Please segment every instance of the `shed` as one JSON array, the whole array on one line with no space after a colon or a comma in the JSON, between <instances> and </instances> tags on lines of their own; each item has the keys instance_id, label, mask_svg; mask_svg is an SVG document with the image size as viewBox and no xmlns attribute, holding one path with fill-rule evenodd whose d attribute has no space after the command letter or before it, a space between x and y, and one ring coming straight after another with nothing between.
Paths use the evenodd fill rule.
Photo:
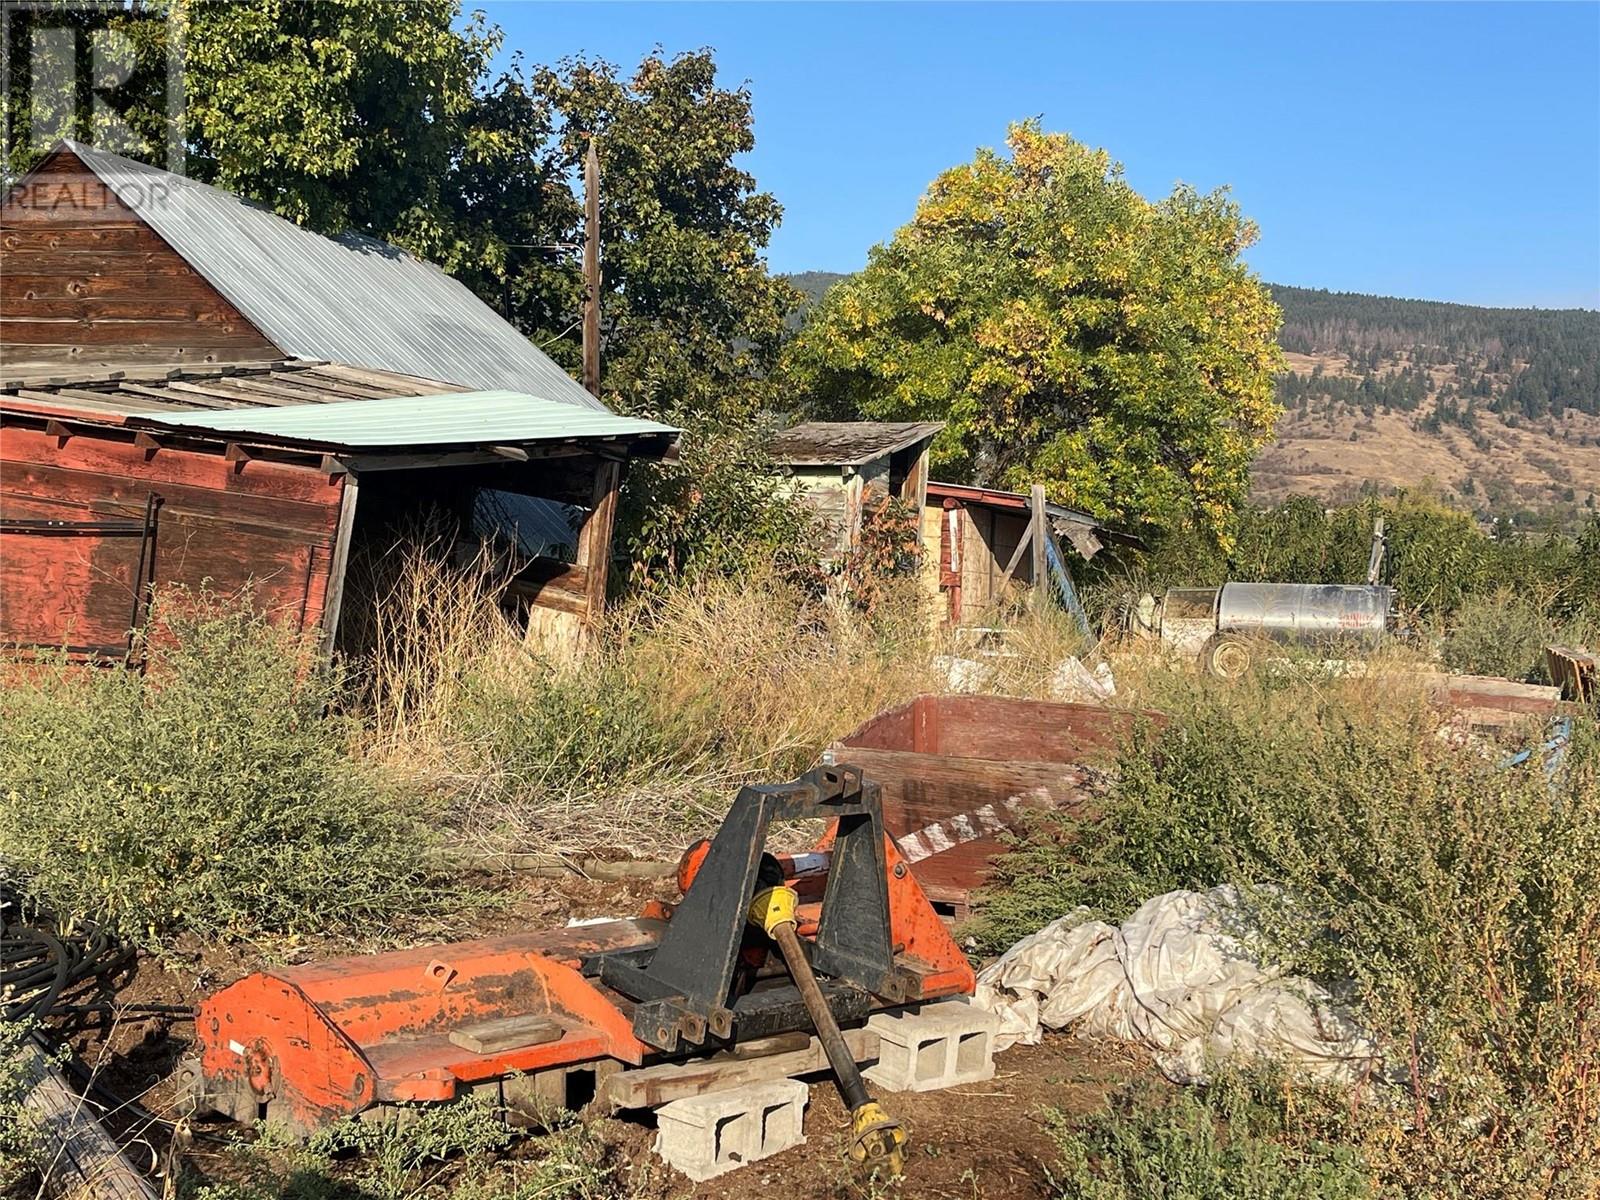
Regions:
<instances>
[{"instance_id":1,"label":"shed","mask_svg":"<svg viewBox=\"0 0 1600 1200\"><path fill-rule=\"evenodd\" d=\"M299 628L337 632L347 562L354 546L377 545L425 507L453 516L460 537L512 544L526 563L512 591L527 608L531 633L570 636L594 619L604 596L617 491L628 458L667 454L677 433L668 426L614 415L464 286L429 264L369 238L325 239L214 188L73 143L64 143L4 196L0 218L0 643L64 646L96 656L127 649L153 582L254 589L256 600Z\"/></svg>"},{"instance_id":2,"label":"shed","mask_svg":"<svg viewBox=\"0 0 1600 1200\"><path fill-rule=\"evenodd\" d=\"M1060 569L1056 587L1071 608L1075 603L1059 542L1064 539L1084 560L1091 558L1109 544L1143 548L1140 538L1108 526L1086 513L1044 500L1040 486L1027 493L934 481L928 483L922 514L922 540L925 547L938 547L938 555L924 554L922 574L926 590L943 598L945 621L958 626L1000 602L1010 582L1029 588L1053 570L1051 559ZM1043 520L1035 525L1035 512L1042 512Z\"/></svg>"},{"instance_id":3,"label":"shed","mask_svg":"<svg viewBox=\"0 0 1600 1200\"><path fill-rule=\"evenodd\" d=\"M798 483L801 499L827 522L837 535L836 550L845 551L858 544L864 506L869 506L872 495L900 499L919 512L924 502L928 479L928 449L933 438L944 426L938 422L805 422L779 433L767 444L770 458Z\"/></svg>"}]
</instances>

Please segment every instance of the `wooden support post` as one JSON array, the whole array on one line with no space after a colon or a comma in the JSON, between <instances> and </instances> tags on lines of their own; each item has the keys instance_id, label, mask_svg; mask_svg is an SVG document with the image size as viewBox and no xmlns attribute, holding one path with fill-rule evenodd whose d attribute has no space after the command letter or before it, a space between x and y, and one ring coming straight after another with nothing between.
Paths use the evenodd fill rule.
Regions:
<instances>
[{"instance_id":1,"label":"wooden support post","mask_svg":"<svg viewBox=\"0 0 1600 1200\"><path fill-rule=\"evenodd\" d=\"M591 512L580 531L577 550L577 565L585 569L586 605L585 621L592 626L598 621L603 610L606 595L621 471L620 463L611 459L602 459L596 468Z\"/></svg>"},{"instance_id":2,"label":"wooden support post","mask_svg":"<svg viewBox=\"0 0 1600 1200\"><path fill-rule=\"evenodd\" d=\"M329 478L342 480L342 489L328 585L322 617L322 644L325 653L331 652L335 644L340 617L358 497L359 476L354 472L341 468L345 473Z\"/></svg>"},{"instance_id":3,"label":"wooden support post","mask_svg":"<svg viewBox=\"0 0 1600 1200\"><path fill-rule=\"evenodd\" d=\"M74 1093L35 1042L25 1041L18 1051L29 1082L22 1104L38 1122L45 1146L45 1161L42 1170L45 1194L63 1197L85 1197L94 1200L156 1200L157 1190L126 1159L85 1100Z\"/></svg>"},{"instance_id":4,"label":"wooden support post","mask_svg":"<svg viewBox=\"0 0 1600 1200\"><path fill-rule=\"evenodd\" d=\"M1036 608L1043 609L1048 603L1048 572L1046 539L1050 536L1044 486L1035 483L1031 488L1030 507L1032 517L1030 525L1032 557L1033 604Z\"/></svg>"}]
</instances>

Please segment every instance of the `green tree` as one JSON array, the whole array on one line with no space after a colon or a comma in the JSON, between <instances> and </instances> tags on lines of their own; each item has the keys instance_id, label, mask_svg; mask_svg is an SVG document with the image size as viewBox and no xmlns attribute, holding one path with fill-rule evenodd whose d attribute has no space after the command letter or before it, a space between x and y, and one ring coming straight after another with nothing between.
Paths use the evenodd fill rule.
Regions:
<instances>
[{"instance_id":1,"label":"green tree","mask_svg":"<svg viewBox=\"0 0 1600 1200\"><path fill-rule=\"evenodd\" d=\"M1009 158L989 150L936 178L911 222L871 254L867 268L832 290L798 336L787 359L790 382L819 415L881 419L942 419L949 424L933 448L938 469L979 483L1016 486L1042 481L1052 498L1110 519L1142 525L1193 524L1224 539L1247 490L1250 460L1271 434L1278 308L1239 257L1257 232L1223 192L1201 195L1184 185L1156 204L1135 193L1108 155L1029 121L1009 129Z\"/></svg>"},{"instance_id":2,"label":"green tree","mask_svg":"<svg viewBox=\"0 0 1600 1200\"><path fill-rule=\"evenodd\" d=\"M668 59L658 52L648 55L629 79L607 62L578 58L535 72L533 90L560 115L560 153L575 176L591 135L597 137L601 174L603 381L606 398L624 409L687 419L706 414L724 421L748 418L771 398L770 382L788 315L803 298L795 287L769 274L763 252L781 216L781 206L733 161L755 147L750 90L718 87L712 53L702 50Z\"/></svg>"}]
</instances>

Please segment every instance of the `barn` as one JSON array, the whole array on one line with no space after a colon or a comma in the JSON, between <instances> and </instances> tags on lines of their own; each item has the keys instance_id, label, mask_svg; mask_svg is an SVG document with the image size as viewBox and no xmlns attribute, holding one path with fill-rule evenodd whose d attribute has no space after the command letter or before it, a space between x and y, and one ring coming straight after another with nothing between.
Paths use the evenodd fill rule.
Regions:
<instances>
[{"instance_id":1,"label":"barn","mask_svg":"<svg viewBox=\"0 0 1600 1200\"><path fill-rule=\"evenodd\" d=\"M352 551L379 548L425 514L444 517L455 539L513 547L520 565L512 588L535 636L571 639L594 621L604 600L618 490L628 461L671 453L675 429L612 413L464 286L433 266L369 237L323 238L218 189L70 141L62 143L4 195L0 222L0 642L99 656L127 655L154 586L175 583L232 592L249 587L256 602L301 629L337 635Z\"/></svg>"}]
</instances>

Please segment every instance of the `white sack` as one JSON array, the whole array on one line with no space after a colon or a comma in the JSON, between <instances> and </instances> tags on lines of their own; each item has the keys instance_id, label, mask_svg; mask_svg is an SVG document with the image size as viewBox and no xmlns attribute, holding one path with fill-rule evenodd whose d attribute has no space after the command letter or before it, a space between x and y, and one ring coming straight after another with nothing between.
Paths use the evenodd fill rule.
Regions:
<instances>
[{"instance_id":1,"label":"white sack","mask_svg":"<svg viewBox=\"0 0 1600 1200\"><path fill-rule=\"evenodd\" d=\"M1277 1059L1298 1073L1345 1082L1370 1074L1377 1064L1375 1046L1319 985L1263 967L1243 942L1223 929L1226 917L1238 908L1238 896L1230 887L1205 892L1175 891L1149 900L1117 928L1077 911L1018 942L979 976L975 1003L1001 1016L997 1048L1039 1042L1043 1028L1058 1030L1074 1024L1079 1036L1137 1042L1149 1048L1163 1074L1177 1082L1202 1082L1208 1064L1231 1057Z\"/></svg>"}]
</instances>

